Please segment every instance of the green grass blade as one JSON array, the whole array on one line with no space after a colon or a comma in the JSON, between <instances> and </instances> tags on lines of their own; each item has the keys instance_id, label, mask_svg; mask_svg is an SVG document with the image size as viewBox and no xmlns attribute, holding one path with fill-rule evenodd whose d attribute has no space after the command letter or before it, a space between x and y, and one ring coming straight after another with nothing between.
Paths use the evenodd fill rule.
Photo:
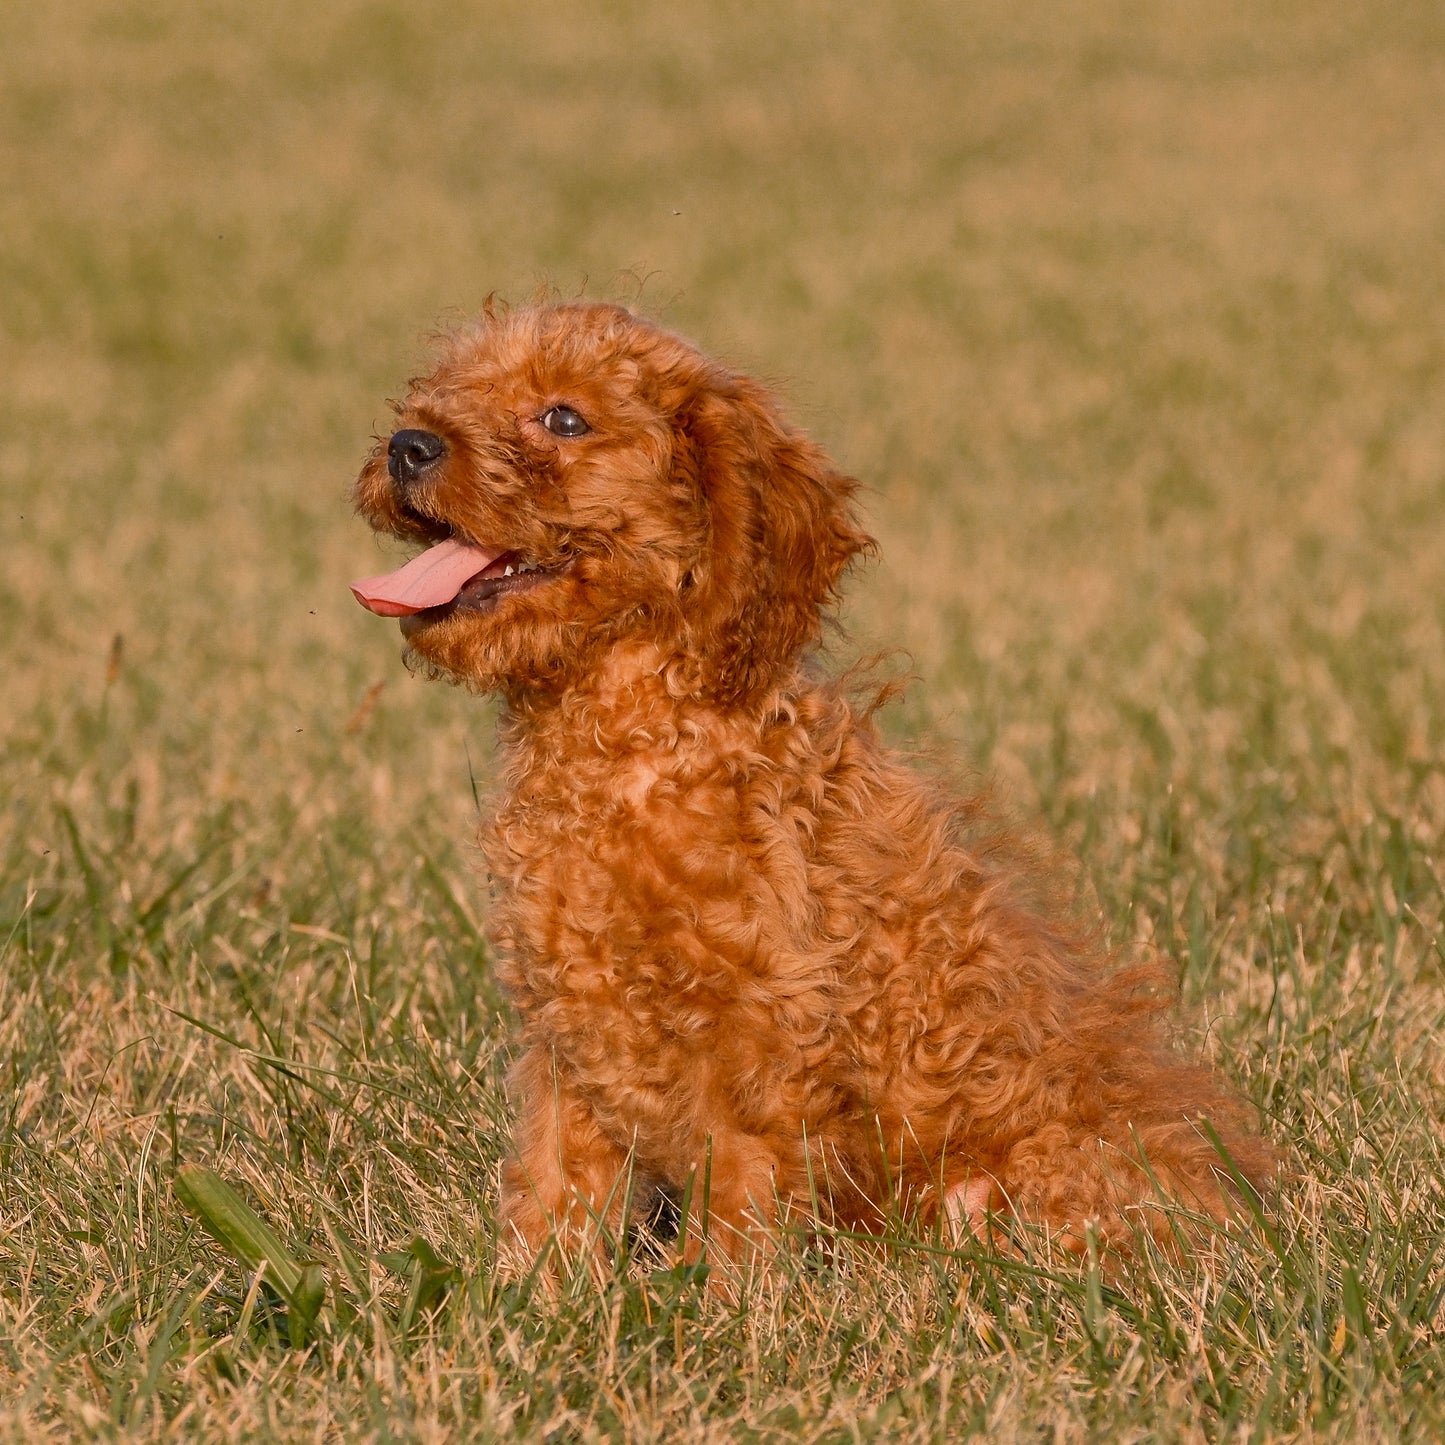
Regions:
<instances>
[{"instance_id":1,"label":"green grass blade","mask_svg":"<svg viewBox=\"0 0 1445 1445\"><path fill-rule=\"evenodd\" d=\"M268 1279L291 1307L302 1288L306 1268L292 1256L274 1230L218 1175L202 1166L186 1165L177 1170L173 1188L180 1203L196 1217L209 1235L250 1270L265 1266Z\"/></svg>"}]
</instances>

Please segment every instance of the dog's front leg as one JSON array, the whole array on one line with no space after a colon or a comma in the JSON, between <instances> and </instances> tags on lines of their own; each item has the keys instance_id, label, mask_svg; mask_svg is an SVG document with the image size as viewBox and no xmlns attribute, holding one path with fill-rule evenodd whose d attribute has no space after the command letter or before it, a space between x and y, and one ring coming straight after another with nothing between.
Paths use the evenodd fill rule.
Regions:
<instances>
[{"instance_id":1,"label":"dog's front leg","mask_svg":"<svg viewBox=\"0 0 1445 1445\"><path fill-rule=\"evenodd\" d=\"M685 1193L687 1206L684 1224L683 1253L690 1263L705 1255L711 1263L721 1265L727 1284L736 1285L750 1273L765 1267L777 1249L777 1231L785 1205L780 1196L782 1162L765 1140L744 1132L726 1128L711 1130L694 1148L695 1161Z\"/></svg>"},{"instance_id":2,"label":"dog's front leg","mask_svg":"<svg viewBox=\"0 0 1445 1445\"><path fill-rule=\"evenodd\" d=\"M600 1247L620 1235L629 1198L630 1154L606 1135L565 1067L550 1051L532 1047L516 1061L509 1080L519 1110L513 1157L504 1165L499 1213L505 1245L523 1249L530 1263L553 1238L565 1252Z\"/></svg>"}]
</instances>

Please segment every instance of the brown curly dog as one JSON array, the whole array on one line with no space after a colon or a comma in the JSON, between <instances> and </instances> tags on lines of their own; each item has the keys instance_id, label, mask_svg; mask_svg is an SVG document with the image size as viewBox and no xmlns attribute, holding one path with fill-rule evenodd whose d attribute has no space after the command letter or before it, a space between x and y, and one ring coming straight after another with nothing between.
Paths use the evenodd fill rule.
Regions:
<instances>
[{"instance_id":1,"label":"brown curly dog","mask_svg":"<svg viewBox=\"0 0 1445 1445\"><path fill-rule=\"evenodd\" d=\"M962 1231L1010 1214L1051 1227L1077 1248L1091 1222L1105 1244L1170 1235L1169 1199L1222 1219L1238 1204L1236 1181L1264 1181L1273 1158L1210 1073L1175 1060L1162 1038L1157 978L1117 967L1021 869L976 837L977 805L957 803L882 746L864 711L805 662L850 560L871 546L849 515L855 485L781 418L763 389L619 306L582 303L487 310L397 406L399 429L378 444L358 479L356 506L375 529L428 546L405 567L352 588L370 611L400 618L413 664L504 698L505 793L482 841L497 892L490 924L502 977L522 1019L521 1051L511 1076L519 1120L500 1205L505 1226L528 1250L625 1223L625 1207L695 1186L688 1237L741 1264L791 1212L876 1231L900 1211ZM1232 1172L1200 1126L1207 1118L1227 1146Z\"/></svg>"}]
</instances>

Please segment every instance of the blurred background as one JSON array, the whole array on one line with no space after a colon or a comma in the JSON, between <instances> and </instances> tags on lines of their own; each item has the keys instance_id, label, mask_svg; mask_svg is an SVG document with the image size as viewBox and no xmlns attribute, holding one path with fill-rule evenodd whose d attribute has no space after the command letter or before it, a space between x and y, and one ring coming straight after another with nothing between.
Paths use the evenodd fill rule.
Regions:
<instances>
[{"instance_id":1,"label":"blurred background","mask_svg":"<svg viewBox=\"0 0 1445 1445\"><path fill-rule=\"evenodd\" d=\"M460 699L422 701L394 667L395 639L349 602L346 578L377 567L376 546L347 514L347 483L407 374L425 362L429 327L467 316L489 292L522 300L543 289L626 300L781 388L794 415L863 480L883 563L854 585L852 621L860 647L902 647L922 680L916 717L1050 808L1057 790L1114 776L1142 739L1150 768L1221 745L1191 694L1223 729L1296 728L1395 763L1431 756L1439 734L1445 318L1445 16L1436 5L1079 3L876 6L384 4L150 6L70 0L28 7L9 21L0 128L8 202L0 211L6 422L0 459L8 735L53 740L103 690L114 637L124 639L112 702L142 734L265 772L296 754L295 727L342 724L370 680L389 680L381 714L452 715ZM425 770L454 746L427 733L410 761Z\"/></svg>"}]
</instances>

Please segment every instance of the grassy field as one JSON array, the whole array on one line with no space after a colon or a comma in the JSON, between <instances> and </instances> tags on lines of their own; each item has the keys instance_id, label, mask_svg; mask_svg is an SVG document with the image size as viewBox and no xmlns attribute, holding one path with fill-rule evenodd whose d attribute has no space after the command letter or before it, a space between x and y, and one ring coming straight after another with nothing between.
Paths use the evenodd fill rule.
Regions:
<instances>
[{"instance_id":1,"label":"grassy field","mask_svg":"<svg viewBox=\"0 0 1445 1445\"><path fill-rule=\"evenodd\" d=\"M0 371L0 606L0 1438L735 1440L1439 1440L1445 1432L1445 770L1445 11L1433 0L1190 6L1147 0L861 6L619 3L582 6L40 0L9 15L0 67ZM541 1295L493 1273L495 1178L506 1144L507 1011L489 977L470 839L493 764L489 705L404 674L396 631L356 609L344 585L385 556L348 510L348 483L434 322L543 285L632 301L784 390L796 415L861 479L883 558L852 584L850 645L917 677L888 727L994 779L1014 810L1055 837L1114 936L1179 960L1182 1031L1251 1097L1294 1171L1263 1228L1236 1231L1184 1264L1146 1258L1113 1279L1035 1246L1021 1263L907 1237L888 1257L825 1239L734 1305L652 1258ZM302 1259L326 1260L329 1301L300 1349L276 1300L177 1203L178 1166L215 1169Z\"/></svg>"}]
</instances>

